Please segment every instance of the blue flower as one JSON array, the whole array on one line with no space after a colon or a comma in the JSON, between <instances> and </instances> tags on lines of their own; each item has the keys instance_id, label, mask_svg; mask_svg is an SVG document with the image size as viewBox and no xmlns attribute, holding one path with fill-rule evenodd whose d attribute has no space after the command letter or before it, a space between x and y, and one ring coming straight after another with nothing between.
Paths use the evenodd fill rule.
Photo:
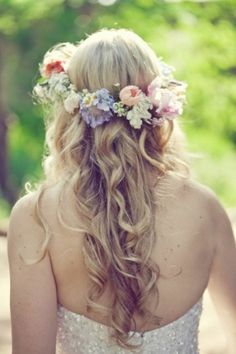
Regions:
<instances>
[{"instance_id":1,"label":"blue flower","mask_svg":"<svg viewBox=\"0 0 236 354\"><path fill-rule=\"evenodd\" d=\"M82 118L87 124L93 128L104 123L105 121L109 121L113 115L112 108L114 103L114 99L109 93L108 89L101 89L93 93L86 92L81 100L80 107L80 113Z\"/></svg>"}]
</instances>

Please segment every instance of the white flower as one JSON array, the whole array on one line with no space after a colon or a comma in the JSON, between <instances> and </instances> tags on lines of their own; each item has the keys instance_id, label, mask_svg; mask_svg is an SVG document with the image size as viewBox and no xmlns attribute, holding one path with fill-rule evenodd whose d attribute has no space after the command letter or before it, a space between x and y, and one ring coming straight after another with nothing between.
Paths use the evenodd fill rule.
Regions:
<instances>
[{"instance_id":1,"label":"white flower","mask_svg":"<svg viewBox=\"0 0 236 354\"><path fill-rule=\"evenodd\" d=\"M151 117L151 113L148 111L153 107L149 98L143 94L139 102L133 106L133 107L127 114L127 120L129 120L131 126L139 130L142 124L142 120L148 121Z\"/></svg>"},{"instance_id":2,"label":"white flower","mask_svg":"<svg viewBox=\"0 0 236 354\"><path fill-rule=\"evenodd\" d=\"M131 126L135 128L136 129L140 129L140 128L142 124L142 120L135 110L134 108L130 110L127 114L127 120L129 120Z\"/></svg>"},{"instance_id":3,"label":"white flower","mask_svg":"<svg viewBox=\"0 0 236 354\"><path fill-rule=\"evenodd\" d=\"M38 97L39 100L41 100L45 98L45 90L42 85L38 84L34 87L33 91L34 95Z\"/></svg>"},{"instance_id":4,"label":"white flower","mask_svg":"<svg viewBox=\"0 0 236 354\"><path fill-rule=\"evenodd\" d=\"M142 119L147 120L151 117L151 112L150 114L149 110L152 109L152 104L150 98L143 94L142 95L142 96L139 102L139 103L134 106L134 110L137 112L135 113L140 115Z\"/></svg>"},{"instance_id":5,"label":"white flower","mask_svg":"<svg viewBox=\"0 0 236 354\"><path fill-rule=\"evenodd\" d=\"M56 73L50 77L48 81L49 85L49 95L53 101L61 97L66 98L68 94L68 89L70 85L70 81L68 75L64 73L60 73L56 74Z\"/></svg>"},{"instance_id":6,"label":"white flower","mask_svg":"<svg viewBox=\"0 0 236 354\"><path fill-rule=\"evenodd\" d=\"M64 107L67 112L71 114L73 114L76 108L77 109L79 107L80 95L77 93L73 91L71 91L71 92L67 98L65 99L64 103Z\"/></svg>"}]
</instances>

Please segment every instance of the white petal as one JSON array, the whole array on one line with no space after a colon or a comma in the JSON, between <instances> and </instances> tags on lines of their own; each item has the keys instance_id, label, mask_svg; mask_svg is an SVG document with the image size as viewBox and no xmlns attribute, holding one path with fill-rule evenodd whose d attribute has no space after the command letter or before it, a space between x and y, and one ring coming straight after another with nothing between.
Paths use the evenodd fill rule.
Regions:
<instances>
[{"instance_id":1,"label":"white petal","mask_svg":"<svg viewBox=\"0 0 236 354\"><path fill-rule=\"evenodd\" d=\"M68 113L73 114L75 110L75 109L79 107L79 101L80 97L78 93L73 92L65 99L64 104L65 109Z\"/></svg>"}]
</instances>

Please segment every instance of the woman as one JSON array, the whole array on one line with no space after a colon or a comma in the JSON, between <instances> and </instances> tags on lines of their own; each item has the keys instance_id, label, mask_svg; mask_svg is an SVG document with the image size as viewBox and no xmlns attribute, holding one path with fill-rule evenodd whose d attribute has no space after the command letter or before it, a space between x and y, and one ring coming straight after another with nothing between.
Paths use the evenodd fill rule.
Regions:
<instances>
[{"instance_id":1,"label":"woman","mask_svg":"<svg viewBox=\"0 0 236 354\"><path fill-rule=\"evenodd\" d=\"M182 112L186 85L173 79L171 68L161 61L141 38L128 30L104 30L92 35L78 45L64 43L47 52L40 67L41 77L34 90L35 96L50 109L46 137L48 152L44 162L46 179L38 190L20 199L11 213L8 242L11 283L11 305L13 354L25 354L80 353L185 353L198 353L197 334L203 293L208 286L228 338L228 353L236 353L236 251L231 226L224 210L212 192L191 179L183 154L181 132L175 120Z\"/></svg>"}]
</instances>

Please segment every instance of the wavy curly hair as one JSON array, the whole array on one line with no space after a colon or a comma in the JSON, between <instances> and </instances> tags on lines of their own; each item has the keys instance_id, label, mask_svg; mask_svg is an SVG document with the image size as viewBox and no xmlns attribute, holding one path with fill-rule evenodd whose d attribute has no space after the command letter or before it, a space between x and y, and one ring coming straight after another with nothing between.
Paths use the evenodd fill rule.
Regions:
<instances>
[{"instance_id":1,"label":"wavy curly hair","mask_svg":"<svg viewBox=\"0 0 236 354\"><path fill-rule=\"evenodd\" d=\"M158 287L159 267L151 260L151 254L157 235L155 226L158 183L166 175L170 173L186 175L188 170L182 150L182 134L176 122L168 121L161 127L143 126L138 130L131 127L126 119L111 119L107 124L91 129L77 113L73 115L66 112L63 105L56 103L46 125L46 141L48 152L44 160L46 178L39 191L36 212L45 228L46 236L38 261L45 255L50 238L50 232L42 217L40 199L47 186L63 180L65 187L72 191L80 221L80 228L84 234L83 251L91 286L88 296L88 309L103 310L97 302L108 284L112 291L112 305L109 310L111 334L118 344L126 348L134 348L130 341L130 330L135 323L134 318L135 314L158 325L160 324L160 317L153 315L149 305L153 298L158 303ZM85 88L91 91L106 87L112 94L115 83L119 82L121 87L136 85L145 91L150 82L159 74L158 59L152 49L136 34L127 30L103 30L93 34L75 46L74 51L65 44L55 47L66 55L71 56L68 71L71 82L80 90ZM148 175L151 171L155 177L156 186L149 186ZM64 224L62 207L59 203L57 212L60 221Z\"/></svg>"}]
</instances>

